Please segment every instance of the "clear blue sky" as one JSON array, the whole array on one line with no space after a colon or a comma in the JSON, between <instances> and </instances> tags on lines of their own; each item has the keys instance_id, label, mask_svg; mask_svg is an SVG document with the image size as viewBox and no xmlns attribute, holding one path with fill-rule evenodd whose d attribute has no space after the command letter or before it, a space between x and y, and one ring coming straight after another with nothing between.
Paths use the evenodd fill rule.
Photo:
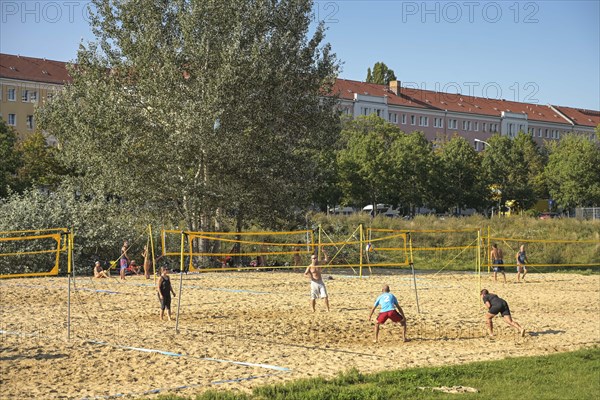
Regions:
<instances>
[{"instance_id":1,"label":"clear blue sky","mask_svg":"<svg viewBox=\"0 0 600 400\"><path fill-rule=\"evenodd\" d=\"M600 0L576 1L416 1L320 0L315 2L315 14L328 28L326 38L343 64L341 78L364 81L368 67L379 61L384 61L404 84L422 88L534 103L579 107L600 110ZM0 0L0 52L67 61L74 60L80 40L93 40L86 9L88 2L75 0L42 1Z\"/></svg>"}]
</instances>

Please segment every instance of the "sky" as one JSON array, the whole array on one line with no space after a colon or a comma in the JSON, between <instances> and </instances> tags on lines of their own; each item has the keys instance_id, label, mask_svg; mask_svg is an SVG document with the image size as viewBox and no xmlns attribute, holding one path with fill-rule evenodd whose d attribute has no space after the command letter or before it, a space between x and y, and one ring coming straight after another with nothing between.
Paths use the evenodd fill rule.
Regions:
<instances>
[{"instance_id":1,"label":"sky","mask_svg":"<svg viewBox=\"0 0 600 400\"><path fill-rule=\"evenodd\" d=\"M367 68L382 61L393 70L403 86L407 87L540 104L550 104L600 110L600 0L570 1L481 1L317 0L314 6L314 20L323 20L327 29L325 41L330 43L342 65L340 78L362 81L366 80ZM95 40L89 25L88 1L68 0L0 0L0 52L65 61L75 61L79 43Z\"/></svg>"}]
</instances>

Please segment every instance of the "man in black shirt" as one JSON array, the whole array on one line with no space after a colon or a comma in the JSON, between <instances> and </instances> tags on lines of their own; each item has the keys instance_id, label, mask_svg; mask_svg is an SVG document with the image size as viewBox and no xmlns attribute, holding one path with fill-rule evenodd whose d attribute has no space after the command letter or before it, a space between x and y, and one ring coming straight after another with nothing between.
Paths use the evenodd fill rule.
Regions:
<instances>
[{"instance_id":1,"label":"man in black shirt","mask_svg":"<svg viewBox=\"0 0 600 400\"><path fill-rule=\"evenodd\" d=\"M493 330L493 324L492 319L500 312L506 323L517 329L522 337L525 335L525 329L520 326L517 322L512 319L509 307L506 301L500 298L495 294L491 293L486 289L481 290L481 296L484 303L488 309L486 316L486 321L489 331L490 337L494 337Z\"/></svg>"}]
</instances>

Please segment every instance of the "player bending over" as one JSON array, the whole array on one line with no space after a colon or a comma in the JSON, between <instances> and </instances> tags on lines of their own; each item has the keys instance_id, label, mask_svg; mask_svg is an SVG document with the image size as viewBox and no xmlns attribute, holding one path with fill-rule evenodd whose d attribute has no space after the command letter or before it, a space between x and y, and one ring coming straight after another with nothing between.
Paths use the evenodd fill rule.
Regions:
<instances>
[{"instance_id":1,"label":"player bending over","mask_svg":"<svg viewBox=\"0 0 600 400\"><path fill-rule=\"evenodd\" d=\"M482 289L480 294L484 303L488 309L486 316L486 323L488 327L490 337L494 337L492 320L499 312L501 314L507 324L508 324L517 330L523 338L525 334L525 329L520 326L517 322L512 319L509 307L506 301L500 298L495 294L491 293L486 289Z\"/></svg>"},{"instance_id":2,"label":"player bending over","mask_svg":"<svg viewBox=\"0 0 600 400\"><path fill-rule=\"evenodd\" d=\"M371 310L368 320L370 321L373 314L377 307L381 307L380 312L375 325L375 338L374 343L378 343L378 338L380 326L390 319L395 323L400 323L403 327L403 341L407 343L406 332L407 328L405 315L396 298L393 294L390 293L390 289L388 285L384 285L382 289L382 294L377 298L373 307Z\"/></svg>"}]
</instances>

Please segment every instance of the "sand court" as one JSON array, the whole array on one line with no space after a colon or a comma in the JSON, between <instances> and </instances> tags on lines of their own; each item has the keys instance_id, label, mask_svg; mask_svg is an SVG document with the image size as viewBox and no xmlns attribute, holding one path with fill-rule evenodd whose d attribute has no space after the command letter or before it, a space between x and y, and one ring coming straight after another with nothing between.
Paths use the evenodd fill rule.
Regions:
<instances>
[{"instance_id":1,"label":"sand court","mask_svg":"<svg viewBox=\"0 0 600 400\"><path fill-rule=\"evenodd\" d=\"M512 273L508 277L510 283L494 282L487 274L480 279L473 273L417 273L418 308L412 275L405 272L374 271L373 276L359 278L344 270L326 270L325 275L331 306L331 312L326 314L323 302L317 301L317 312L313 313L309 304L309 283L299 270L292 271L232 272L183 275L179 333L175 332L176 321L159 321L159 300L152 281L140 276L130 277L125 281L77 277L71 289L71 340L67 341L67 278L12 279L0 281L1 319L0 383L3 398L53 398L94 399L172 393L188 395L208 389L248 390L255 386L315 376L330 377L354 367L365 373L391 369L453 364L518 356L549 354L600 344L600 275L530 274L525 284L514 284ZM372 344L374 319L367 321L370 309L383 284L389 284L404 310L408 320L408 343L401 343L401 328L388 322L381 328L379 344ZM508 301L514 318L529 332L523 339L498 317L494 319L496 339L488 339L483 315L485 311L478 294L482 286ZM180 275L171 273L173 288L179 294ZM172 304L174 315L180 298L175 297Z\"/></svg>"}]
</instances>

